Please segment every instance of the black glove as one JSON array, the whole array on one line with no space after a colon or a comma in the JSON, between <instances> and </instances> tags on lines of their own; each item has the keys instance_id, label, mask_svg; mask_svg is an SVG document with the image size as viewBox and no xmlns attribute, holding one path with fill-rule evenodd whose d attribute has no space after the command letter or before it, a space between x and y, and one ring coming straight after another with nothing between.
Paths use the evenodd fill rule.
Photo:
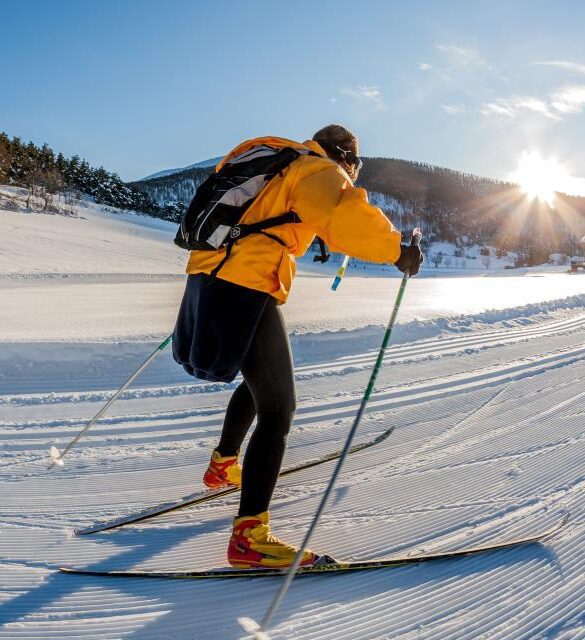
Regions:
<instances>
[{"instance_id":1,"label":"black glove","mask_svg":"<svg viewBox=\"0 0 585 640\"><path fill-rule=\"evenodd\" d=\"M408 270L410 276L414 276L419 272L420 266L423 262L424 258L419 246L405 245L401 245L401 253L399 258L396 262L395 265L400 271L404 273Z\"/></svg>"}]
</instances>

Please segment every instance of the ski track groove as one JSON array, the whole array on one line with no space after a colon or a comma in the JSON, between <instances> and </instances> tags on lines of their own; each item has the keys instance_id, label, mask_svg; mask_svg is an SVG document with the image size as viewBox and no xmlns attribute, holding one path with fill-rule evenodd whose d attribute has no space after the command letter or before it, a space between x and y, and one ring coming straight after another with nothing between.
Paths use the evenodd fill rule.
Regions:
<instances>
[{"instance_id":1,"label":"ski track groove","mask_svg":"<svg viewBox=\"0 0 585 640\"><path fill-rule=\"evenodd\" d=\"M430 384L401 386L388 390L380 390L368 406L370 412L392 405L399 406L404 403L405 397L409 403L414 399L423 399L442 393L450 395L456 391L508 381L528 375L533 375L546 369L542 362L552 368L585 359L585 347L579 347L575 349L565 350L545 356L531 358L526 361L518 360L503 368L499 367L492 370L477 370L466 376L455 376L451 378L441 378L441 382L430 381ZM138 440L144 432L160 430L161 423L167 424L169 416L155 416L149 414L141 416L129 416L105 418L100 423L103 438L104 432L116 433L119 441L119 435L134 435ZM353 415L359 402L358 398L328 403L326 409L322 405L300 407L296 423L305 424L312 424L320 418L329 420ZM19 439L33 442L37 441L46 442L46 435L42 436L42 422L37 422L31 434L25 433L28 425L8 424L0 424L0 428L7 428L8 432L4 435L0 431L0 438L12 437L12 429L20 430ZM184 428L170 432L171 436L175 436L183 430L188 430L190 437L194 428L214 427L219 428L218 419L198 418L194 416L194 410ZM79 429L80 420L65 421L72 426L70 430L51 434L53 438L65 438ZM123 429L119 425L130 420L137 423L138 427ZM43 425L46 426L60 426L64 423L60 421ZM116 426L110 430L103 429L104 423ZM145 429L143 422L155 423ZM185 416L179 416L178 423L183 420ZM86 440L95 436L91 435L86 436ZM343 412L338 410L342 408L348 408Z\"/></svg>"},{"instance_id":2,"label":"ski track groove","mask_svg":"<svg viewBox=\"0 0 585 640\"><path fill-rule=\"evenodd\" d=\"M452 639L559 640L585 638L582 612L585 606L585 510L583 505L585 440L583 406L583 316L541 326L479 334L478 345L497 354L504 345L542 339L542 353L456 374L439 375L422 385L411 383L383 388L377 393L358 437L365 440L394 424L397 428L386 443L348 459L334 496L311 546L349 560L389 554L455 548L538 530L569 509L573 517L566 530L548 543L477 556L388 570L296 580L275 621L273 640L411 640ZM6 482L0 513L0 638L132 638L229 639L245 637L235 621L240 614L261 618L276 586L273 581L218 583L165 582L64 576L53 572L58 563L121 568L197 568L220 565L238 495L113 532L81 538L72 537L71 528L194 491L220 427L221 411L209 408L203 416L195 410L111 416L102 421L71 456L64 471L50 475L39 461L0 469ZM358 404L358 388L352 394L327 402L310 400L301 405L290 440L287 465L339 447ZM330 462L279 481L272 512L277 534L299 543L335 463ZM47 417L47 421L0 422L4 460L46 452L48 439L66 441L80 428L80 420ZM472 345L473 335L405 344L393 349L386 365L409 367L440 359ZM361 354L299 370L317 383L329 370L342 377L371 364L372 354ZM47 400L47 411L54 415L77 394L4 396L6 405ZM547 351L546 338L564 332L575 336L570 348ZM108 394L78 394L80 401L104 399ZM225 615L218 620L216 602L226 601Z\"/></svg>"}]
</instances>

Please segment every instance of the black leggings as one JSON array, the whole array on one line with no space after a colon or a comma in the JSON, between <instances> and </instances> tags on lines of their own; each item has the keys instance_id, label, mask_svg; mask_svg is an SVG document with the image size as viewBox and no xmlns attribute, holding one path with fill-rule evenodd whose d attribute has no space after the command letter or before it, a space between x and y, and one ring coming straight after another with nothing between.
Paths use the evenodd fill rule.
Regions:
<instances>
[{"instance_id":1,"label":"black leggings","mask_svg":"<svg viewBox=\"0 0 585 640\"><path fill-rule=\"evenodd\" d=\"M249 350L241 366L244 381L237 387L229 402L218 449L221 455L236 455L256 415L257 425L250 439L243 463L242 487L239 516L256 515L268 509L281 466L287 439L296 407L296 398L292 357L289 341L281 311L276 305L274 300L270 300L265 308Z\"/></svg>"}]
</instances>

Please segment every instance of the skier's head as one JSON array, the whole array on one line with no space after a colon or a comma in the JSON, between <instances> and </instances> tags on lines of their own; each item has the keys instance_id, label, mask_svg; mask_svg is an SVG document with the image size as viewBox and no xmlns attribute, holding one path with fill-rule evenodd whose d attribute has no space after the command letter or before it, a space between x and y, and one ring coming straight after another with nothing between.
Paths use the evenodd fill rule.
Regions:
<instances>
[{"instance_id":1,"label":"skier's head","mask_svg":"<svg viewBox=\"0 0 585 640\"><path fill-rule=\"evenodd\" d=\"M314 134L313 138L324 150L330 158L342 166L347 172L353 181L357 179L362 163L359 153L358 141L355 135L343 126L335 124L331 124L321 129Z\"/></svg>"}]
</instances>

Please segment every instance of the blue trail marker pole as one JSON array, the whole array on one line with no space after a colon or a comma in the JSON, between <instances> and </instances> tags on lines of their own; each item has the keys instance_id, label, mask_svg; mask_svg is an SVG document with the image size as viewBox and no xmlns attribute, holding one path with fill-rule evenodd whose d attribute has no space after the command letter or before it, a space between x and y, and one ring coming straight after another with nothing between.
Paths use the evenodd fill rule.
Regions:
<instances>
[{"instance_id":1,"label":"blue trail marker pole","mask_svg":"<svg viewBox=\"0 0 585 640\"><path fill-rule=\"evenodd\" d=\"M344 276L346 271L349 260L349 256L346 255L343 260L342 264L338 270L332 285L331 290L336 291Z\"/></svg>"}]
</instances>

